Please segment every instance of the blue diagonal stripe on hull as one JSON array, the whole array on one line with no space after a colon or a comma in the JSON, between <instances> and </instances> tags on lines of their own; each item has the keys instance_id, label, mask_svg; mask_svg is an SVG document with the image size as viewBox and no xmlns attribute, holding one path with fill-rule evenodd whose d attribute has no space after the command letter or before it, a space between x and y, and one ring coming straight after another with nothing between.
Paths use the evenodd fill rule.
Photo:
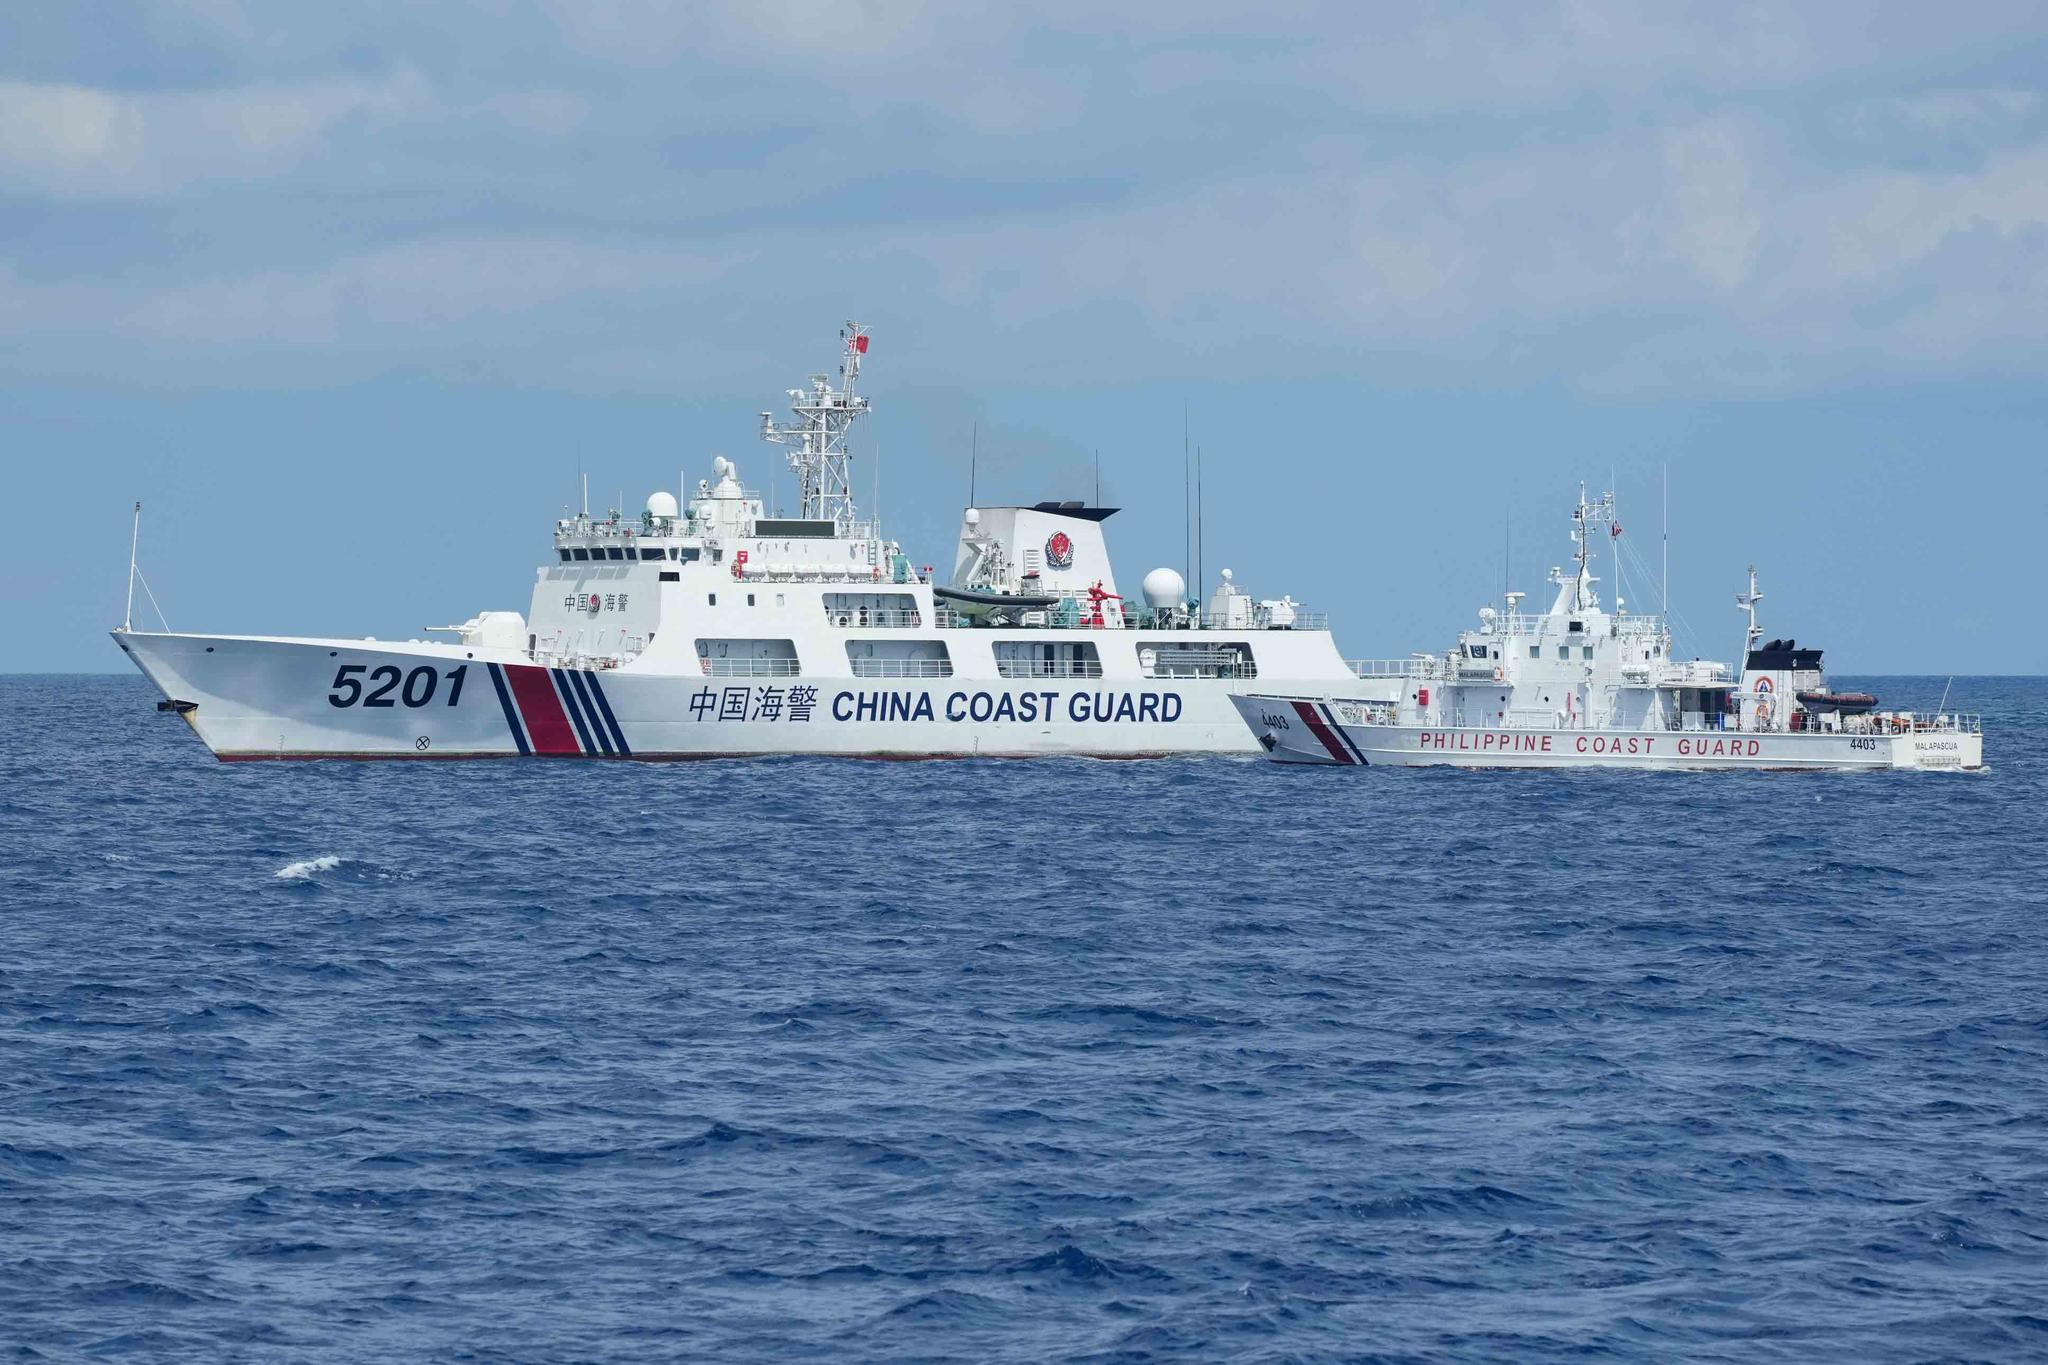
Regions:
<instances>
[{"instance_id":1,"label":"blue diagonal stripe on hull","mask_svg":"<svg viewBox=\"0 0 2048 1365\"><path fill-rule=\"evenodd\" d=\"M550 668L549 675L564 704L578 736L583 753L590 754L597 752L593 742L573 688L564 676L564 670Z\"/></svg>"},{"instance_id":2,"label":"blue diagonal stripe on hull","mask_svg":"<svg viewBox=\"0 0 2048 1365\"><path fill-rule=\"evenodd\" d=\"M587 682L588 675L580 670L570 670L566 676L576 693L586 719L599 747L608 757L615 751L591 700Z\"/></svg>"},{"instance_id":3,"label":"blue diagonal stripe on hull","mask_svg":"<svg viewBox=\"0 0 2048 1365\"><path fill-rule=\"evenodd\" d=\"M631 756L631 751L625 740L621 729L602 689L597 674L588 674L588 685L604 725L608 727L617 752L622 756Z\"/></svg>"},{"instance_id":4,"label":"blue diagonal stripe on hull","mask_svg":"<svg viewBox=\"0 0 2048 1365\"><path fill-rule=\"evenodd\" d=\"M501 668L497 663L489 663L488 669L507 721L513 739L520 755L530 755L531 750Z\"/></svg>"}]
</instances>

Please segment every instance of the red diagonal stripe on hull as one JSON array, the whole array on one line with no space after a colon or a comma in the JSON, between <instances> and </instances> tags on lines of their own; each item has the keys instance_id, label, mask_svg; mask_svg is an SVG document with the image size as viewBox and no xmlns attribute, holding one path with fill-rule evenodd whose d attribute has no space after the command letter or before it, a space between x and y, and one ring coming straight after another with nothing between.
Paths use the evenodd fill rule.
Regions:
<instances>
[{"instance_id":1,"label":"red diagonal stripe on hull","mask_svg":"<svg viewBox=\"0 0 2048 1365\"><path fill-rule=\"evenodd\" d=\"M1335 762L1349 764L1354 761L1347 750L1308 702L1296 701L1293 705L1299 716L1328 751Z\"/></svg>"},{"instance_id":2,"label":"red diagonal stripe on hull","mask_svg":"<svg viewBox=\"0 0 2048 1365\"><path fill-rule=\"evenodd\" d=\"M543 755L577 755L582 752L572 727L545 669L537 666L506 665L504 669L528 732L535 753Z\"/></svg>"}]
</instances>

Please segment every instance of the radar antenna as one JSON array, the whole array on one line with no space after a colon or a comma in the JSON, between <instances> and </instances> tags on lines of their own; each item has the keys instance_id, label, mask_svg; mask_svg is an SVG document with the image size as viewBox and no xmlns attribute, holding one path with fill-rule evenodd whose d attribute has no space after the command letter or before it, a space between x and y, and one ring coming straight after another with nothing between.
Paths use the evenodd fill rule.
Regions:
<instances>
[{"instance_id":1,"label":"radar antenna","mask_svg":"<svg viewBox=\"0 0 2048 1365\"><path fill-rule=\"evenodd\" d=\"M870 343L867 329L851 321L840 331L843 347L837 388L826 375L811 375L808 389L787 390L796 422L778 425L770 412L761 413L761 437L767 442L794 447L786 458L798 481L800 518L832 521L838 534L852 534L855 514L851 478L851 454L844 441L854 420L868 411L868 399L855 393L861 363Z\"/></svg>"}]
</instances>

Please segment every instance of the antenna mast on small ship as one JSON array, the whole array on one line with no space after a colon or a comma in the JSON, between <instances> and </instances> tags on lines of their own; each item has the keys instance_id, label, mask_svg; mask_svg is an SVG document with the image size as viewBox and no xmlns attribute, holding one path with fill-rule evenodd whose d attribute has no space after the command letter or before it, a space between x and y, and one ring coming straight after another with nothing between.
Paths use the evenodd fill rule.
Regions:
<instances>
[{"instance_id":1,"label":"antenna mast on small ship","mask_svg":"<svg viewBox=\"0 0 2048 1365\"><path fill-rule=\"evenodd\" d=\"M1610 491L1605 493L1600 501L1592 503L1587 502L1585 488L1582 482L1577 506L1574 511L1574 527L1573 534L1576 544L1575 558L1577 566L1574 607L1583 608L1587 602L1586 592L1587 570L1590 557L1590 529L1593 522L1605 520L1611 523L1614 519L1614 494Z\"/></svg>"},{"instance_id":2,"label":"antenna mast on small ship","mask_svg":"<svg viewBox=\"0 0 2048 1365\"><path fill-rule=\"evenodd\" d=\"M1736 594L1736 600L1739 608L1745 610L1748 616L1748 625L1745 641L1744 657L1745 667L1749 653L1755 650L1763 632L1756 622L1756 605L1764 598L1757 586L1757 573L1753 564L1748 571L1748 591Z\"/></svg>"},{"instance_id":3,"label":"antenna mast on small ship","mask_svg":"<svg viewBox=\"0 0 2048 1365\"><path fill-rule=\"evenodd\" d=\"M851 454L844 441L854 420L868 411L868 399L855 393L861 362L870 344L867 329L851 321L841 331L843 346L837 389L826 375L811 375L809 388L787 390L797 422L779 425L768 412L761 413L761 437L767 442L794 447L787 460L798 479L800 518L832 521L840 534L850 534L855 513L851 482Z\"/></svg>"}]
</instances>

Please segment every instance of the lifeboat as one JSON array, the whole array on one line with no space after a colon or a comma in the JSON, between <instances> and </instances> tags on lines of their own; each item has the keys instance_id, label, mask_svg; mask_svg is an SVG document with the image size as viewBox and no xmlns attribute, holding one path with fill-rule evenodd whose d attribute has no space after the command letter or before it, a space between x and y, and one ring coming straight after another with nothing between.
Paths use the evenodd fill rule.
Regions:
<instances>
[{"instance_id":1,"label":"lifeboat","mask_svg":"<svg viewBox=\"0 0 2048 1365\"><path fill-rule=\"evenodd\" d=\"M971 618L1013 619L1024 611L1045 609L1054 605L1058 599L1054 595L1035 593L1016 593L987 589L934 586L933 592L936 600L963 616Z\"/></svg>"},{"instance_id":2,"label":"lifeboat","mask_svg":"<svg viewBox=\"0 0 2048 1365\"><path fill-rule=\"evenodd\" d=\"M1878 705L1878 698L1872 694L1859 692L1839 692L1812 690L1797 693L1797 700L1807 710L1820 713L1861 714L1871 711Z\"/></svg>"}]
</instances>

